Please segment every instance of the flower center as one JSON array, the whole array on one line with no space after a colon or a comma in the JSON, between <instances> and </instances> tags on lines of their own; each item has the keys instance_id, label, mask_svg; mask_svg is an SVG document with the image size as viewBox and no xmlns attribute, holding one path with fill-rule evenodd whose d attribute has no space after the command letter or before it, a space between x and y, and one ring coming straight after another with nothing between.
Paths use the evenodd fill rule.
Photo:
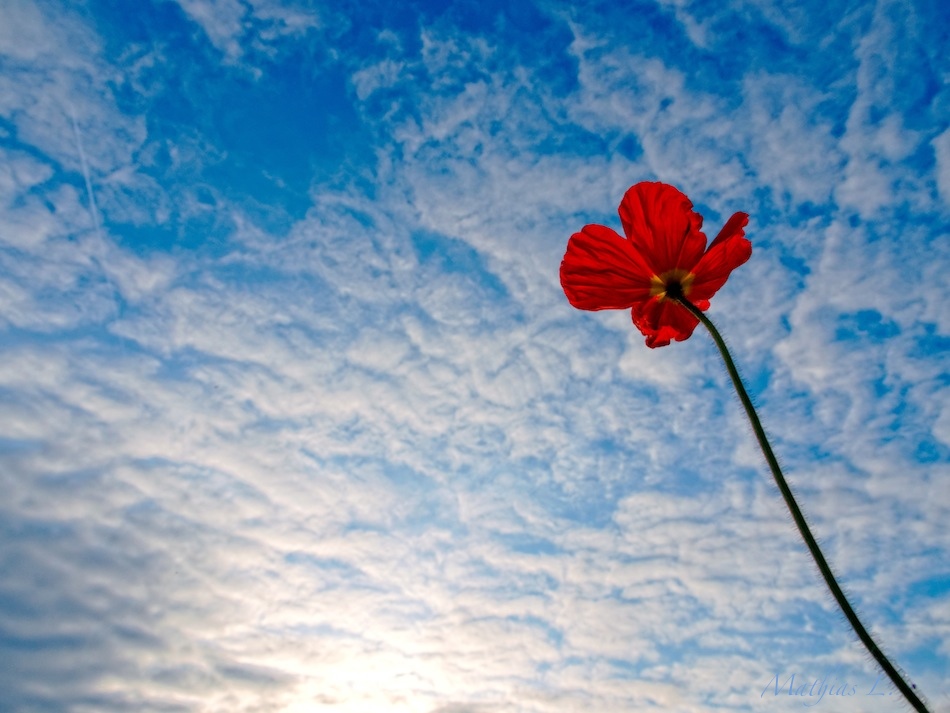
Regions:
<instances>
[{"instance_id":1,"label":"flower center","mask_svg":"<svg viewBox=\"0 0 950 713\"><path fill-rule=\"evenodd\" d=\"M650 293L651 297L658 297L660 301L667 299L675 300L679 298L688 296L694 279L694 274L680 268L676 268L659 275L652 276Z\"/></svg>"}]
</instances>

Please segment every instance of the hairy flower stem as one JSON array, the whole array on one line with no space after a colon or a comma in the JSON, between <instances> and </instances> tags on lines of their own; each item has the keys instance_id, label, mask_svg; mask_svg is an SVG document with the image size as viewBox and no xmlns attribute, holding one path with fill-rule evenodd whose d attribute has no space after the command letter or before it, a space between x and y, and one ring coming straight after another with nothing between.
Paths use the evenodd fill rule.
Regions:
<instances>
[{"instance_id":1,"label":"hairy flower stem","mask_svg":"<svg viewBox=\"0 0 950 713\"><path fill-rule=\"evenodd\" d=\"M866 630L837 582L814 537L786 481L749 396L724 341L716 328L704 313L682 296L674 298L700 321L710 333L719 350L737 393L750 421L759 444L776 482L801 534L836 601L861 641L907 701L920 713L930 712L880 649Z\"/></svg>"}]
</instances>

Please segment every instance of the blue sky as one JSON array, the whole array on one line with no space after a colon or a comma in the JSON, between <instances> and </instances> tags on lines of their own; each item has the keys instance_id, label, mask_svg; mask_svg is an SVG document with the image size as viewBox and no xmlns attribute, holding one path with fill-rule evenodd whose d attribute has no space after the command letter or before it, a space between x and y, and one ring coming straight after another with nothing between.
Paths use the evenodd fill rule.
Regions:
<instances>
[{"instance_id":1,"label":"blue sky","mask_svg":"<svg viewBox=\"0 0 950 713\"><path fill-rule=\"evenodd\" d=\"M950 710L950 401L948 397L950 170L948 12L940 2L707 1L410 3L231 0L60 3L13 0L0 9L0 682L6 711L289 711L456 713L604 711L892 711L900 708L828 596L770 478L707 335L651 351L624 312L582 313L569 307L557 279L568 236L592 221L620 228L616 210L625 189L642 179L672 182L691 197L713 235L733 211L749 212L753 255L714 299L710 313L728 338L815 532L866 622L936 710ZM788 695L793 686L820 681L852 695Z\"/></svg>"}]
</instances>

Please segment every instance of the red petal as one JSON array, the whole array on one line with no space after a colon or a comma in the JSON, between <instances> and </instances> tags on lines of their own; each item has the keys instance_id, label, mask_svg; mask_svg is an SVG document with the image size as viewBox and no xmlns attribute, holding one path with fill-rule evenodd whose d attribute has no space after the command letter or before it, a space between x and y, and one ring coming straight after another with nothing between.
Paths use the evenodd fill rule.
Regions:
<instances>
[{"instance_id":1,"label":"red petal","mask_svg":"<svg viewBox=\"0 0 950 713\"><path fill-rule=\"evenodd\" d=\"M701 231L703 217L692 210L692 202L675 187L662 183L642 182L633 186L626 192L619 209L621 221L627 238L635 245L655 274L661 275L666 272L677 268L691 271L703 255L706 245L706 237Z\"/></svg>"},{"instance_id":2,"label":"red petal","mask_svg":"<svg viewBox=\"0 0 950 713\"><path fill-rule=\"evenodd\" d=\"M690 337L699 322L684 308L671 300L660 300L655 298L646 303L635 306L632 311L633 324L646 336L646 345L653 348L669 345L671 340L682 341Z\"/></svg>"},{"instance_id":3,"label":"red petal","mask_svg":"<svg viewBox=\"0 0 950 713\"><path fill-rule=\"evenodd\" d=\"M748 222L748 215L740 212L733 215L717 236L706 253L693 270L695 277L688 296L691 301L695 302L710 299L725 283L733 270L743 264L750 258L752 249L751 242L744 237L744 228Z\"/></svg>"},{"instance_id":4,"label":"red petal","mask_svg":"<svg viewBox=\"0 0 950 713\"><path fill-rule=\"evenodd\" d=\"M649 299L652 273L631 243L609 228L599 225L588 225L570 238L560 270L561 284L570 303L578 309L595 310L628 308L639 302Z\"/></svg>"},{"instance_id":5,"label":"red petal","mask_svg":"<svg viewBox=\"0 0 950 713\"><path fill-rule=\"evenodd\" d=\"M735 236L744 237L744 229L749 220L749 214L742 212L738 212L733 214L710 245L710 250L722 241Z\"/></svg>"}]
</instances>

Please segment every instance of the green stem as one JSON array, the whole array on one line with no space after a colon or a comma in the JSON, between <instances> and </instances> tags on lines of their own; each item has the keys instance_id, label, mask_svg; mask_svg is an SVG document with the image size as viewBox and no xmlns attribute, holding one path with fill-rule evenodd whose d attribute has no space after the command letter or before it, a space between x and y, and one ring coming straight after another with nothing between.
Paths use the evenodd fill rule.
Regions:
<instances>
[{"instance_id":1,"label":"green stem","mask_svg":"<svg viewBox=\"0 0 950 713\"><path fill-rule=\"evenodd\" d=\"M862 624L835 578L816 541L786 481L749 396L724 341L716 328L706 315L684 297L677 297L678 301L706 327L719 350L737 393L750 421L758 442L777 484L799 530L826 583L849 622L861 641L907 701L920 713L930 713L925 706L873 640Z\"/></svg>"}]
</instances>

